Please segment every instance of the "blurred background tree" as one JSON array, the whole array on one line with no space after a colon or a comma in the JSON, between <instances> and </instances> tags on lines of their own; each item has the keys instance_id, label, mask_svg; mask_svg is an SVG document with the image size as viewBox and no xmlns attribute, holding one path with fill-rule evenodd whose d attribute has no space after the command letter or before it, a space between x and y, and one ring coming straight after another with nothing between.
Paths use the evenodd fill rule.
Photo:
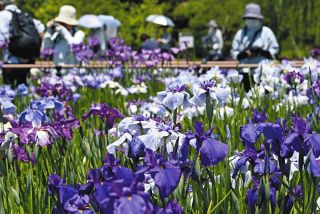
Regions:
<instances>
[{"instance_id":1,"label":"blurred background tree","mask_svg":"<svg viewBox=\"0 0 320 214\"><path fill-rule=\"evenodd\" d=\"M145 22L145 18L151 14L163 14L172 18L176 25L172 32L177 41L179 32L188 32L195 36L195 54L199 59L202 55L201 50L201 37L207 34L207 24L209 20L215 19L224 33L225 46L224 50L225 56L229 56L229 52L233 38L237 30L243 27L244 23L241 18L246 4L253 1L243 0L149 0L45 0L17 0L20 7L32 14L45 23L56 16L61 5L66 4L74 5L78 11L78 17L86 13L111 15L123 22L119 30L119 37L125 39L126 43L136 48L140 46L140 35L145 32L155 38L159 35L158 26ZM320 28L319 24L320 12L320 0L255 0L254 2L261 5L264 18L264 24L270 27L276 35L281 47L280 57L297 58L301 58L309 55L309 51L314 47L318 46L320 39Z\"/></svg>"}]
</instances>

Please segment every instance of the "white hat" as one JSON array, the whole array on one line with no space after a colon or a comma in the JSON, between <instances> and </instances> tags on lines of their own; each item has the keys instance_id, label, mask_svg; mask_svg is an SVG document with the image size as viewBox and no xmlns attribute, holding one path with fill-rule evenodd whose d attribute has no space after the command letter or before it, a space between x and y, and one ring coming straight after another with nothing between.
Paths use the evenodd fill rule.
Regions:
<instances>
[{"instance_id":1,"label":"white hat","mask_svg":"<svg viewBox=\"0 0 320 214\"><path fill-rule=\"evenodd\" d=\"M216 28L218 27L218 25L215 20L210 20L208 24L208 26L210 26Z\"/></svg>"},{"instance_id":2,"label":"white hat","mask_svg":"<svg viewBox=\"0 0 320 214\"><path fill-rule=\"evenodd\" d=\"M64 23L70 25L78 25L78 22L76 18L76 10L73 6L69 5L64 5L60 8L59 13L59 15L54 19L57 23L58 22Z\"/></svg>"}]
</instances>

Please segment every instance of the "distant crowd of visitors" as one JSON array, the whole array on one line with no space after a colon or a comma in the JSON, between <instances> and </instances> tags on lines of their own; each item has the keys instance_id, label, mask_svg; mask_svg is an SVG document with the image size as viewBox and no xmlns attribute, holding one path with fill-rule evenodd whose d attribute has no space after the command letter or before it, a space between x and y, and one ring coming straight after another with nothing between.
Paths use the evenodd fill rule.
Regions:
<instances>
[{"instance_id":1,"label":"distant crowd of visitors","mask_svg":"<svg viewBox=\"0 0 320 214\"><path fill-rule=\"evenodd\" d=\"M70 5L65 5L60 8L58 16L47 23L46 26L39 21L17 7L15 0L0 0L0 49L2 49L2 62L9 64L27 64L34 63L40 52L41 48L51 48L55 50L54 59L55 64L73 64L76 62L69 45L82 43L85 38L85 33L77 28L78 22L76 15L76 9ZM243 17L245 23L244 27L237 32L232 42L231 57L243 63L258 63L266 59L274 59L279 51L279 45L275 36L271 29L263 25L263 18L260 6L253 3L246 5ZM207 53L205 60L220 60L225 59L222 52L224 44L222 32L214 19L208 22L208 34L203 39L203 43ZM172 43L172 35L167 31L167 27L162 27L162 36L156 40L151 39L147 34L141 35L141 49L152 50L160 48L165 51L169 51ZM25 82L30 72L30 69L3 69L3 79L4 83L14 86ZM105 50L107 47L106 41L101 43L101 48ZM93 31L88 36L94 37L98 32Z\"/></svg>"}]
</instances>

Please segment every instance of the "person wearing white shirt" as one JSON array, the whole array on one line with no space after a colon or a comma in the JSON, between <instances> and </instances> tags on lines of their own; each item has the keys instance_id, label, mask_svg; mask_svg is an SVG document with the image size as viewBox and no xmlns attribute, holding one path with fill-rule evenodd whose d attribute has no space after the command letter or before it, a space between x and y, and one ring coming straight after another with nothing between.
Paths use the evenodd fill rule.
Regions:
<instances>
[{"instance_id":1,"label":"person wearing white shirt","mask_svg":"<svg viewBox=\"0 0 320 214\"><path fill-rule=\"evenodd\" d=\"M55 50L54 59L54 63L58 65L69 64L75 64L77 61L74 55L71 50L70 46L82 43L84 40L85 35L83 31L78 30L76 27L78 23L76 16L76 10L73 6L69 5L64 5L59 9L59 14L56 18L52 20L47 23L47 30L44 37L42 48L51 48Z\"/></svg>"},{"instance_id":2,"label":"person wearing white shirt","mask_svg":"<svg viewBox=\"0 0 320 214\"><path fill-rule=\"evenodd\" d=\"M13 15L12 12L21 13L21 11L15 3L15 0L0 0L0 43L10 43L11 31L10 33L12 19ZM27 78L30 72L30 69L3 69L3 75L4 83L9 84L15 86L22 83L26 83ZM0 60L2 60L6 63L11 64L23 64L21 63L29 64L33 64L35 61L35 59L27 59L16 56L9 51L8 48L2 48L2 57ZM34 24L41 38L43 37L44 33L45 27L39 20L33 19Z\"/></svg>"},{"instance_id":3,"label":"person wearing white shirt","mask_svg":"<svg viewBox=\"0 0 320 214\"><path fill-rule=\"evenodd\" d=\"M209 27L207 36L204 39L204 45L207 52L206 61L209 60L222 60L223 56L222 55L223 45L224 45L222 32L221 31L218 26L218 25L215 20L210 20L208 24L208 28Z\"/></svg>"},{"instance_id":4,"label":"person wearing white shirt","mask_svg":"<svg viewBox=\"0 0 320 214\"><path fill-rule=\"evenodd\" d=\"M276 55L279 51L279 45L275 36L271 29L267 26L263 26L262 20L264 18L261 13L261 9L259 5L251 3L246 6L244 15L242 16L245 21L245 27L239 30L236 34L233 40L232 44L231 55L233 59L238 60L242 63L247 64L255 64L260 62L266 59L270 60L275 59Z\"/></svg>"}]
</instances>

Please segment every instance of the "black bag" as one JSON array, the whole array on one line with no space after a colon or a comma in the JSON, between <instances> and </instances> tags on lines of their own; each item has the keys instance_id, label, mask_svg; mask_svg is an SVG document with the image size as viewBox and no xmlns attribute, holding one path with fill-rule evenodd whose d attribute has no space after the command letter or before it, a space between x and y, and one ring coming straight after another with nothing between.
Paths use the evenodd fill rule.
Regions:
<instances>
[{"instance_id":1,"label":"black bag","mask_svg":"<svg viewBox=\"0 0 320 214\"><path fill-rule=\"evenodd\" d=\"M40 53L41 43L41 39L39 34L34 24L33 19L29 14L22 11L20 13L13 11L9 11L12 13L11 30L11 35L9 43L9 50L12 55L22 58L28 59L32 59L38 57Z\"/></svg>"}]
</instances>

